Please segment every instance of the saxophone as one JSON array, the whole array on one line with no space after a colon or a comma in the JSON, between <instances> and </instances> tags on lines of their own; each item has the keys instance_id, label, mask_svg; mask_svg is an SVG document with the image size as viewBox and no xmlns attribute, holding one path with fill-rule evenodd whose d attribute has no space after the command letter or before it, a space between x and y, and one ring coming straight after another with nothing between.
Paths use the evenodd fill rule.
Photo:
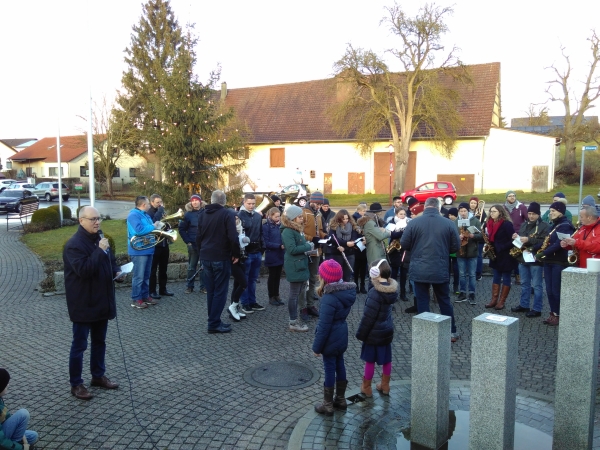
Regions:
<instances>
[{"instance_id":1,"label":"saxophone","mask_svg":"<svg viewBox=\"0 0 600 450\"><path fill-rule=\"evenodd\" d=\"M523 251L522 247L520 248L516 247L512 247L509 253L512 257L517 259L522 255ZM534 238L537 233L538 228L537 224L534 232L529 235L528 238Z\"/></svg>"},{"instance_id":2,"label":"saxophone","mask_svg":"<svg viewBox=\"0 0 600 450\"><path fill-rule=\"evenodd\" d=\"M568 263L572 265L576 264L578 262L579 258L579 252L577 248L573 244L573 249L571 255L568 256ZM575 235L579 232L579 228L578 228L572 237L575 238Z\"/></svg>"},{"instance_id":3,"label":"saxophone","mask_svg":"<svg viewBox=\"0 0 600 450\"><path fill-rule=\"evenodd\" d=\"M482 256L488 258L492 261L496 259L496 257L494 249L492 244L489 239L489 238L485 232L481 231L484 241L483 253Z\"/></svg>"},{"instance_id":4,"label":"saxophone","mask_svg":"<svg viewBox=\"0 0 600 450\"><path fill-rule=\"evenodd\" d=\"M547 235L542 244L542 245L536 254L536 257L542 253L549 245L551 236L556 230L556 228L553 230Z\"/></svg>"},{"instance_id":5,"label":"saxophone","mask_svg":"<svg viewBox=\"0 0 600 450\"><path fill-rule=\"evenodd\" d=\"M459 253L460 256L464 256L466 253L466 247L468 243L470 233L467 228L468 227L462 227L460 234L461 243L460 241L461 247Z\"/></svg>"}]
</instances>

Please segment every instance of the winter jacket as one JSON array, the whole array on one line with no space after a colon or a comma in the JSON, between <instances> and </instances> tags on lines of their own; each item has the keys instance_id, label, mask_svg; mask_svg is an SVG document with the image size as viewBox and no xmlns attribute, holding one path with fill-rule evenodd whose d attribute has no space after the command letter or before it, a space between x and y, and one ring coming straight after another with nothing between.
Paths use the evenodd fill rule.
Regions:
<instances>
[{"instance_id":1,"label":"winter jacket","mask_svg":"<svg viewBox=\"0 0 600 450\"><path fill-rule=\"evenodd\" d=\"M549 238L549 244L540 256L535 258L537 259L545 264L556 264L566 266L568 266L568 249L560 247L560 240L558 237L557 233L572 235L575 229L571 222L564 215L554 220L548 234ZM537 253L543 244L544 243L534 246L534 253Z\"/></svg>"},{"instance_id":2,"label":"winter jacket","mask_svg":"<svg viewBox=\"0 0 600 450\"><path fill-rule=\"evenodd\" d=\"M584 225L572 236L576 241L574 245L578 253L578 267L583 268L587 268L587 258L597 258L600 254L600 218L596 222L590 225Z\"/></svg>"},{"instance_id":3,"label":"winter jacket","mask_svg":"<svg viewBox=\"0 0 600 450\"><path fill-rule=\"evenodd\" d=\"M250 212L245 209L243 205L242 205L237 215L240 218L245 235L250 239L250 243L245 248L247 254L257 253L261 253L265 251L265 246L263 236L262 217L259 213L254 211Z\"/></svg>"},{"instance_id":4,"label":"winter jacket","mask_svg":"<svg viewBox=\"0 0 600 450\"><path fill-rule=\"evenodd\" d=\"M521 237L527 237L528 241L524 243L521 249L531 251L535 247L542 244L545 238L548 234L550 228L549 224L538 218L538 221L532 222L528 221L522 224L518 234ZM530 265L541 265L537 261L533 263L525 263L522 253L520 253L518 258L516 258L519 263Z\"/></svg>"},{"instance_id":5,"label":"winter jacket","mask_svg":"<svg viewBox=\"0 0 600 450\"><path fill-rule=\"evenodd\" d=\"M513 228L513 233L518 233L522 224L528 220L528 208L522 203L515 199L515 205L513 209L509 214L512 222ZM505 205L506 210L508 210Z\"/></svg>"},{"instance_id":6,"label":"winter jacket","mask_svg":"<svg viewBox=\"0 0 600 450\"><path fill-rule=\"evenodd\" d=\"M512 271L518 267L518 261L509 254L513 246L513 240L512 236L514 232L513 224L509 220L504 220L495 234L493 244L494 251L496 256L495 260L490 260L489 264L490 268L498 270L500 272L508 272Z\"/></svg>"},{"instance_id":7,"label":"winter jacket","mask_svg":"<svg viewBox=\"0 0 600 450\"><path fill-rule=\"evenodd\" d=\"M182 220L179 221L178 231L183 241L187 244L192 244L193 247L196 247L196 241L198 226L198 217L204 210L206 203L201 201L201 208L195 211L190 201L185 206L186 211Z\"/></svg>"},{"instance_id":8,"label":"winter jacket","mask_svg":"<svg viewBox=\"0 0 600 450\"><path fill-rule=\"evenodd\" d=\"M373 261L378 261L386 258L386 250L385 252L386 245L384 240L390 237L390 231L386 230L381 230L376 223L371 217L365 215L359 220L358 225L362 228L366 241L367 264L369 268Z\"/></svg>"},{"instance_id":9,"label":"winter jacket","mask_svg":"<svg viewBox=\"0 0 600 450\"><path fill-rule=\"evenodd\" d=\"M3 431L2 424L13 415L8 411L8 409L5 405L3 400L0 396L0 448L3 449L18 450L22 450L23 448L22 442L16 442L11 440L7 438Z\"/></svg>"},{"instance_id":10,"label":"winter jacket","mask_svg":"<svg viewBox=\"0 0 600 450\"><path fill-rule=\"evenodd\" d=\"M356 338L368 345L381 346L387 345L392 342L394 333L394 325L392 317L392 305L396 302L398 295L398 285L396 281L390 278L389 283L382 283L377 279L372 279L373 287L369 291L365 303L363 315L358 327L356 334Z\"/></svg>"},{"instance_id":11,"label":"winter jacket","mask_svg":"<svg viewBox=\"0 0 600 450\"><path fill-rule=\"evenodd\" d=\"M310 208L310 205L303 208L302 214L303 212L304 223L303 228L305 239L311 243L316 236L322 239L328 236L323 230L323 225L320 211L315 211ZM318 248L319 245L315 243L315 248ZM321 255L321 251L319 248L319 255Z\"/></svg>"},{"instance_id":12,"label":"winter jacket","mask_svg":"<svg viewBox=\"0 0 600 450\"><path fill-rule=\"evenodd\" d=\"M314 353L326 356L338 356L343 354L346 350L348 346L348 327L346 319L356 299L356 284L351 282L336 283L328 284L323 289L324 294L320 300L319 317L317 326L315 330L315 336L312 347Z\"/></svg>"},{"instance_id":13,"label":"winter jacket","mask_svg":"<svg viewBox=\"0 0 600 450\"><path fill-rule=\"evenodd\" d=\"M360 236L357 230L356 225L352 219L349 222L352 227L352 230L350 234L350 240L345 240L340 237L336 234L339 226L339 222L331 222L329 234L330 238L327 246L330 250L326 252L334 256L341 256L341 253L338 249L338 244L344 248L344 253L346 256L353 255L355 252L356 246L348 247L348 242L352 241L356 241Z\"/></svg>"},{"instance_id":14,"label":"winter jacket","mask_svg":"<svg viewBox=\"0 0 600 450\"><path fill-rule=\"evenodd\" d=\"M137 208L133 208L130 212L127 218L128 236L128 254L131 256L145 256L154 254L154 246L144 250L134 250L131 245L130 241L133 236L143 236L147 235L155 229L152 219L147 213Z\"/></svg>"},{"instance_id":15,"label":"winter jacket","mask_svg":"<svg viewBox=\"0 0 600 450\"><path fill-rule=\"evenodd\" d=\"M405 253L408 253L403 249L398 250L393 250L387 254L390 265L395 267L399 267L403 264L406 257ZM396 240L400 241L404 231L403 229L396 231L392 231L389 239L390 243Z\"/></svg>"},{"instance_id":16,"label":"winter jacket","mask_svg":"<svg viewBox=\"0 0 600 450\"><path fill-rule=\"evenodd\" d=\"M240 248L238 236L235 223L235 212L216 203L208 205L198 217L198 226L196 242L200 260L215 261L222 261L229 260L233 257L238 259L240 255Z\"/></svg>"},{"instance_id":17,"label":"winter jacket","mask_svg":"<svg viewBox=\"0 0 600 450\"><path fill-rule=\"evenodd\" d=\"M462 258L475 258L478 256L478 252L479 242L483 242L483 235L479 232L475 232L473 238L468 238L466 245L461 247L455 256ZM469 225L474 227L481 231L482 227L480 221L474 217L469 218ZM458 222L460 218L453 220L459 231L459 237L462 230L460 229L463 227L458 227Z\"/></svg>"},{"instance_id":18,"label":"winter jacket","mask_svg":"<svg viewBox=\"0 0 600 450\"><path fill-rule=\"evenodd\" d=\"M309 280L308 257L305 252L310 251L312 247L309 242L308 243L304 237L302 225L296 222L291 221L284 214L281 218L281 227L282 241L285 248L284 262L284 266L287 282L303 282Z\"/></svg>"},{"instance_id":19,"label":"winter jacket","mask_svg":"<svg viewBox=\"0 0 600 450\"><path fill-rule=\"evenodd\" d=\"M427 207L420 217L415 218L409 222L401 238L401 244L404 249L411 251L409 277L412 281L426 283L440 284L449 282L449 254L459 251L460 241L457 227L453 222L443 217L436 208Z\"/></svg>"},{"instance_id":20,"label":"winter jacket","mask_svg":"<svg viewBox=\"0 0 600 450\"><path fill-rule=\"evenodd\" d=\"M320 207L319 212L321 213L322 229L325 233L328 233L329 227L331 222L335 216L336 213L332 210L330 209L326 212L324 212Z\"/></svg>"},{"instance_id":21,"label":"winter jacket","mask_svg":"<svg viewBox=\"0 0 600 450\"><path fill-rule=\"evenodd\" d=\"M111 249L107 253L98 246L101 236L97 233L90 233L80 226L78 230L67 242L64 247L63 254L65 287L67 304L70 320L74 322L85 323L114 319L116 315L116 307L113 280L120 268L117 266L115 258Z\"/></svg>"},{"instance_id":22,"label":"winter jacket","mask_svg":"<svg viewBox=\"0 0 600 450\"><path fill-rule=\"evenodd\" d=\"M550 209L548 209L541 218L541 220L549 225L553 224L552 223L552 220L551 220L549 215L550 211ZM569 221L570 222L572 222L572 214L570 211L566 210L565 215Z\"/></svg>"},{"instance_id":23,"label":"winter jacket","mask_svg":"<svg viewBox=\"0 0 600 450\"><path fill-rule=\"evenodd\" d=\"M275 223L268 217L263 225L263 235L264 243L266 248L264 265L267 267L280 266L284 264L284 258L285 250L281 248L283 243L281 234L280 225Z\"/></svg>"},{"instance_id":24,"label":"winter jacket","mask_svg":"<svg viewBox=\"0 0 600 450\"><path fill-rule=\"evenodd\" d=\"M161 221L164 216L166 215L164 207L160 206L159 208L155 208L151 206L147 212L153 223L157 221ZM164 239L154 247L156 250L156 247L168 247L169 243L170 243L169 239Z\"/></svg>"}]
</instances>

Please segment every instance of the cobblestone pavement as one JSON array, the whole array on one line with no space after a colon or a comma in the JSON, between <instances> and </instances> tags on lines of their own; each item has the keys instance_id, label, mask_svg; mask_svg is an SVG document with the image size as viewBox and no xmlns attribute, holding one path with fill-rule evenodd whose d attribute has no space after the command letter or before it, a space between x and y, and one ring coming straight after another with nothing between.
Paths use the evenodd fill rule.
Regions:
<instances>
[{"instance_id":1,"label":"cobblestone pavement","mask_svg":"<svg viewBox=\"0 0 600 450\"><path fill-rule=\"evenodd\" d=\"M117 288L118 319L110 322L107 340L107 376L121 385L117 392L91 388L95 396L90 402L79 401L70 394L67 366L71 332L64 296L43 297L35 288L43 276L43 267L19 240L20 232L0 230L0 305L2 309L0 324L0 366L6 367L12 375L9 392L5 398L9 408L26 407L31 413L31 427L40 433L39 449L170 449L241 448L258 449L287 448L296 425L306 422L305 416L322 397L323 370L321 360L312 356L311 345L315 321L311 321L309 333L290 333L287 329L287 307L268 306L266 277L257 285L258 301L266 306L266 310L249 315L248 319L234 324L230 334L207 334L205 296L198 293L186 295L184 282L168 283L175 295L146 310L130 308L130 288ZM518 386L521 397L526 400L535 395L551 400L554 392L557 329L542 324L542 318L527 319L520 314L520 348L518 357ZM309 386L293 390L276 390L257 387L246 382L243 375L251 367L274 361L293 361L315 369L320 376ZM470 378L471 319L482 313L491 291L491 278L486 277L477 284L477 306L461 303L454 306L461 339L452 346L451 379L467 382ZM392 380L402 382L393 389L405 389L411 373L411 316L402 312L410 303L400 301L396 306ZM359 388L364 363L359 359L360 343L353 337L363 310L365 295L359 295L349 317L350 345L345 356L350 390ZM353 442L365 443L371 434L367 424L358 424L353 431ZM503 314L510 315L510 306L516 305L520 288L514 286ZM281 280L281 296L285 301L288 291L288 282ZM376 417L383 409L375 402L371 407L371 416ZM317 416L319 427L331 422ZM89 374L84 372L84 378L89 384Z\"/></svg>"}]
</instances>

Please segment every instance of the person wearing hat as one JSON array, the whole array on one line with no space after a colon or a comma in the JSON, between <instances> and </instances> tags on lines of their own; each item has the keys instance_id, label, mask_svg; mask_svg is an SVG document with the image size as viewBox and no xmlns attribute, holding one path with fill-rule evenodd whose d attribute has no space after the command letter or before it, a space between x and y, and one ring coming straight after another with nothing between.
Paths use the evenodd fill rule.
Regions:
<instances>
[{"instance_id":1,"label":"person wearing hat","mask_svg":"<svg viewBox=\"0 0 600 450\"><path fill-rule=\"evenodd\" d=\"M282 242L285 250L284 259L284 267L286 279L290 283L289 290L288 303L289 321L288 326L290 331L295 332L308 332L308 327L302 317L298 318L298 306L301 293L305 291L306 284L310 277L308 257L307 252L314 250L314 244L305 239L303 223L304 217L302 208L292 204L284 213L281 217L281 232Z\"/></svg>"},{"instance_id":2,"label":"person wearing hat","mask_svg":"<svg viewBox=\"0 0 600 450\"><path fill-rule=\"evenodd\" d=\"M582 205L580 206L590 206L595 207L598 214L600 215L600 205L596 205L594 199L591 195L587 195L589 196L584 197L582 201ZM567 209L567 213L566 214L568 218L570 214ZM572 217L571 220L572 222Z\"/></svg>"},{"instance_id":3,"label":"person wearing hat","mask_svg":"<svg viewBox=\"0 0 600 450\"><path fill-rule=\"evenodd\" d=\"M179 234L187 247L188 255L188 262L185 294L190 294L194 291L195 279L198 272L199 253L196 245L196 241L198 226L198 217L204 210L205 204L202 200L200 194L194 194L190 197L190 201L185 206L186 211L183 218L179 223ZM200 293L206 294L206 290L201 275L199 289Z\"/></svg>"},{"instance_id":4,"label":"person wearing hat","mask_svg":"<svg viewBox=\"0 0 600 450\"><path fill-rule=\"evenodd\" d=\"M319 405L315 405L315 412L329 416L333 415L333 410L347 410L345 395L347 384L346 371L344 361L344 353L348 346L348 326L346 320L356 299L355 283L342 281L343 269L337 261L331 259L323 262L319 268L320 284L317 291L320 298L320 313L312 346L312 350L315 356L323 356L324 376L323 402Z\"/></svg>"},{"instance_id":5,"label":"person wearing hat","mask_svg":"<svg viewBox=\"0 0 600 450\"><path fill-rule=\"evenodd\" d=\"M366 251L362 251L357 247L355 252L354 273L354 282L356 285L356 293L368 294L365 285L367 273L367 262ZM366 204L363 202L358 204L356 210L353 214L352 217L357 225L357 230L359 234L359 238L364 242L364 237L362 227L358 226L358 221L365 215L368 208Z\"/></svg>"},{"instance_id":6,"label":"person wearing hat","mask_svg":"<svg viewBox=\"0 0 600 450\"><path fill-rule=\"evenodd\" d=\"M280 210L280 214L283 213L284 209L283 205L281 205L281 199L278 195L274 194L273 193L270 197L270 198L273 202L275 206L276 207Z\"/></svg>"},{"instance_id":7,"label":"person wearing hat","mask_svg":"<svg viewBox=\"0 0 600 450\"><path fill-rule=\"evenodd\" d=\"M461 246L457 256L460 284L458 297L455 302L464 302L468 298L470 305L475 305L476 271L478 243L484 240L479 231L471 232L468 228L473 227L477 230L481 230L481 224L477 218L473 216L469 218L469 203L463 202L458 205L458 218L454 221L461 237ZM468 221L468 226L460 225L459 221Z\"/></svg>"},{"instance_id":8,"label":"person wearing hat","mask_svg":"<svg viewBox=\"0 0 600 450\"><path fill-rule=\"evenodd\" d=\"M165 239L155 246L152 261L151 271L149 281L149 287L150 297L155 300L159 299L163 296L173 296L174 294L168 291L166 286L167 282L167 270L170 252L169 250L170 240ZM158 194L152 194L150 198L150 207L147 213L151 217L153 221L161 221L166 214L164 209L162 197ZM156 291L157 283L157 269L158 271L158 278L159 292ZM151 304L157 302L151 302Z\"/></svg>"},{"instance_id":9,"label":"person wearing hat","mask_svg":"<svg viewBox=\"0 0 600 450\"><path fill-rule=\"evenodd\" d=\"M411 217L412 213L412 209L414 206L419 204L418 200L416 198L412 197L410 197L407 201L408 208L408 212L407 216L410 217Z\"/></svg>"},{"instance_id":10,"label":"person wearing hat","mask_svg":"<svg viewBox=\"0 0 600 450\"><path fill-rule=\"evenodd\" d=\"M509 190L506 194L506 200L504 204L504 208L508 211L513 227L513 233L518 233L522 224L528 220L527 211L527 207L516 199L516 195L515 191ZM518 286L520 283L520 277L516 268L515 270L515 281Z\"/></svg>"},{"instance_id":11,"label":"person wearing hat","mask_svg":"<svg viewBox=\"0 0 600 450\"><path fill-rule=\"evenodd\" d=\"M321 206L319 210L321 214L322 228L325 233L329 234L331 223L334 218L336 214L332 209L331 211L329 200L325 197ZM331 256L331 247L328 245L322 245L323 259L329 259Z\"/></svg>"},{"instance_id":12,"label":"person wearing hat","mask_svg":"<svg viewBox=\"0 0 600 450\"><path fill-rule=\"evenodd\" d=\"M314 302L318 298L316 294L316 289L318 281L318 271L321 255L322 253L318 241L327 237L327 233L323 230L323 223L320 208L324 201L324 195L319 191L315 191L310 194L310 199L307 205L302 209L304 232L306 240L313 243L318 252L318 256L309 257L309 287L308 292L301 292L299 302L302 320L308 320L309 316L318 317L319 313L317 308L315 307Z\"/></svg>"},{"instance_id":13,"label":"person wearing hat","mask_svg":"<svg viewBox=\"0 0 600 450\"><path fill-rule=\"evenodd\" d=\"M7 393L10 376L9 372L5 368L0 368L0 448L7 449L22 450L29 450L30 445L35 444L38 440L38 433L34 431L26 429L28 425L30 416L29 412L25 409L19 409L13 414L10 413L4 402L3 397Z\"/></svg>"},{"instance_id":14,"label":"person wearing hat","mask_svg":"<svg viewBox=\"0 0 600 450\"><path fill-rule=\"evenodd\" d=\"M566 205L568 204L567 200L565 196L562 192L557 192L553 198L553 202L562 202ZM549 215L550 211L548 209L541 218L541 220L551 225L552 221ZM568 220L572 222L572 213L566 209L565 214ZM589 197L592 201L592 205L594 205L593 197L587 196L585 200Z\"/></svg>"},{"instance_id":15,"label":"person wearing hat","mask_svg":"<svg viewBox=\"0 0 600 450\"><path fill-rule=\"evenodd\" d=\"M358 226L362 228L364 237L366 241L367 265L369 268L373 261L378 261L386 258L386 247L384 240L390 238L391 232L382 227L382 221L380 218L384 211L380 203L374 202L376 203L371 204L366 214L358 221Z\"/></svg>"},{"instance_id":16,"label":"person wearing hat","mask_svg":"<svg viewBox=\"0 0 600 450\"><path fill-rule=\"evenodd\" d=\"M479 205L479 198L475 196L472 196L469 201L469 216L475 216L479 220L482 225L486 222L487 215L483 207L480 210ZM478 245L478 252L476 270L476 280L479 281L482 279L483 261L483 249L484 243L480 242Z\"/></svg>"},{"instance_id":17,"label":"person wearing hat","mask_svg":"<svg viewBox=\"0 0 600 450\"><path fill-rule=\"evenodd\" d=\"M524 260L523 253L527 252L531 255L532 248L542 244L549 231L550 226L546 222L542 221L540 214L540 204L536 202L531 202L528 208L528 221L522 224L519 233L513 234L512 238L520 240L523 245L516 258L519 263L519 272L521 280L521 295L519 305L511 308L511 312L525 312L527 318L540 317L543 306L543 287L542 282L543 268L542 264L536 261L532 262ZM533 308L530 310L530 303L531 289L533 289L534 295Z\"/></svg>"},{"instance_id":18,"label":"person wearing hat","mask_svg":"<svg viewBox=\"0 0 600 450\"><path fill-rule=\"evenodd\" d=\"M534 249L536 260L543 263L543 271L549 305L550 305L550 316L543 323L551 326L555 326L559 325L561 287L561 273L568 265L568 249L561 247L561 240L558 236L558 233L566 234L570 236L574 233L575 229L572 223L565 217L566 205L562 202L555 202L550 205L550 217L553 222L549 230L548 241L544 240L544 242L535 246Z\"/></svg>"}]
</instances>

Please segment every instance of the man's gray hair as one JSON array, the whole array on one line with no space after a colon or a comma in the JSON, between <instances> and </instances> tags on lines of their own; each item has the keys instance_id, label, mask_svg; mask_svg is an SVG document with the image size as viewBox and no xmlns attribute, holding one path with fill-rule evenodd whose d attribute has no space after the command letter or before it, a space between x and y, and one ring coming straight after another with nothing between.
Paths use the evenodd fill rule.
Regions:
<instances>
[{"instance_id":1,"label":"man's gray hair","mask_svg":"<svg viewBox=\"0 0 600 450\"><path fill-rule=\"evenodd\" d=\"M441 203L438 198L434 197L430 197L425 201L424 206L425 208L430 207L434 207L438 209L438 212L441 208Z\"/></svg>"},{"instance_id":2,"label":"man's gray hair","mask_svg":"<svg viewBox=\"0 0 600 450\"><path fill-rule=\"evenodd\" d=\"M216 190L212 192L211 197L211 203L215 204L215 203L220 205L223 206L226 204L226 196L224 192L220 190Z\"/></svg>"},{"instance_id":3,"label":"man's gray hair","mask_svg":"<svg viewBox=\"0 0 600 450\"><path fill-rule=\"evenodd\" d=\"M89 207L87 206L82 206L79 211L78 216L78 218L83 218L85 216L86 210Z\"/></svg>"},{"instance_id":4,"label":"man's gray hair","mask_svg":"<svg viewBox=\"0 0 600 450\"><path fill-rule=\"evenodd\" d=\"M584 211L585 212L587 217L589 218L598 219L599 215L597 209L593 206L587 205L583 207L581 207L580 211Z\"/></svg>"}]
</instances>

